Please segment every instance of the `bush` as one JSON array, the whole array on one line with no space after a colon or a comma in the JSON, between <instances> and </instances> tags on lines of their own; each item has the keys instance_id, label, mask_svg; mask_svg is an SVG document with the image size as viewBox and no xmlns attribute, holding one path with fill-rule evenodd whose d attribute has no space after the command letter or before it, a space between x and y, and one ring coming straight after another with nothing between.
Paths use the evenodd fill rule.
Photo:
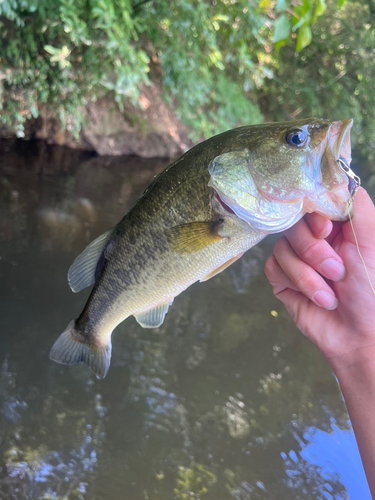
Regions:
<instances>
[{"instance_id":1,"label":"bush","mask_svg":"<svg viewBox=\"0 0 375 500\"><path fill-rule=\"evenodd\" d=\"M373 0L363 3L348 0L340 10L343 0L260 0L256 3L245 0L125 0L3 0L0 4L0 88L1 122L15 128L18 136L23 136L25 119L38 116L40 105L47 105L55 111L63 125L77 136L82 125L84 105L111 92L120 110L126 101L138 106L140 89L157 75L161 75L165 100L173 106L182 120L190 127L192 139L206 137L241 124L251 124L262 120L262 111L267 118L283 119L301 114L339 118L345 116L355 116L358 136L371 150L375 119L372 103L374 98L371 88L374 74L373 55L375 37L372 25L375 18ZM365 133L359 134L359 126L363 127Z\"/></svg>"},{"instance_id":2,"label":"bush","mask_svg":"<svg viewBox=\"0 0 375 500\"><path fill-rule=\"evenodd\" d=\"M0 5L1 24L0 47L3 85L1 122L15 127L18 136L23 136L23 125L26 119L37 116L39 103L46 103L56 111L62 123L71 131L77 134L81 127L82 117L80 110L89 100L93 101L111 90L120 109L125 99L137 104L139 84L148 83L149 59L139 40L139 31L136 18L132 18L133 8L128 0L30 0L4 0Z\"/></svg>"}]
</instances>

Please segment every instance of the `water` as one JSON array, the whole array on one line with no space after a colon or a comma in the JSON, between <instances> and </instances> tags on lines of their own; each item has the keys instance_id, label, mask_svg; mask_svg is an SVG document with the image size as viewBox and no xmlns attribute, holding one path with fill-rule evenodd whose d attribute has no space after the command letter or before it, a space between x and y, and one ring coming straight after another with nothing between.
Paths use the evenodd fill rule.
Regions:
<instances>
[{"instance_id":1,"label":"water","mask_svg":"<svg viewBox=\"0 0 375 500\"><path fill-rule=\"evenodd\" d=\"M120 220L167 161L126 158L99 158L60 148L2 141L0 145L0 243L0 499L166 500L173 499L241 500L306 499L364 500L371 499L350 424L333 372L315 347L298 332L279 302L274 297L262 270L277 237L267 238L226 271L205 283L194 285L175 300L161 329L144 330L130 317L114 331L112 364L106 380L98 381L86 366L64 367L48 360L49 348L71 319L79 314L89 293L72 294L65 279L70 264L87 243Z\"/></svg>"}]
</instances>

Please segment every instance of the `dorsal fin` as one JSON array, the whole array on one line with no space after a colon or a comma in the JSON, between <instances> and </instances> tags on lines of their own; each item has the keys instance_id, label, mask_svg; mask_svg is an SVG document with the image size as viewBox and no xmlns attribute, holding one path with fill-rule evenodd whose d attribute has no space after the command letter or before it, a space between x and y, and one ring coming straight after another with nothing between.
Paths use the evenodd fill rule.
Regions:
<instances>
[{"instance_id":1,"label":"dorsal fin","mask_svg":"<svg viewBox=\"0 0 375 500\"><path fill-rule=\"evenodd\" d=\"M101 235L88 245L79 256L75 259L68 272L68 282L73 292L78 292L91 285L95 282L95 272L98 261L101 255L109 236L112 232L112 228Z\"/></svg>"},{"instance_id":2,"label":"dorsal fin","mask_svg":"<svg viewBox=\"0 0 375 500\"><path fill-rule=\"evenodd\" d=\"M140 325L144 328L158 328L164 322L165 316L168 311L169 307L172 303L173 299L171 300L159 305L158 306L143 313L136 315L135 314L135 318Z\"/></svg>"}]
</instances>

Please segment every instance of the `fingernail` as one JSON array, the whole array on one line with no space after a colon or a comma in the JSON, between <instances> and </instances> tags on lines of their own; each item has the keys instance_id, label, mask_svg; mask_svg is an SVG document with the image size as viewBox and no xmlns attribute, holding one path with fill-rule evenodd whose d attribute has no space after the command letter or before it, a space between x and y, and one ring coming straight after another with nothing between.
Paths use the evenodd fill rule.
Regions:
<instances>
[{"instance_id":1,"label":"fingernail","mask_svg":"<svg viewBox=\"0 0 375 500\"><path fill-rule=\"evenodd\" d=\"M322 263L320 267L323 274L329 279L336 281L342 280L346 274L346 270L343 264L335 259L329 258Z\"/></svg>"},{"instance_id":2,"label":"fingernail","mask_svg":"<svg viewBox=\"0 0 375 500\"><path fill-rule=\"evenodd\" d=\"M314 301L320 306L324 308L329 310L333 310L337 308L338 302L335 296L332 294L328 292L323 290L318 290L320 291L315 292L313 296Z\"/></svg>"}]
</instances>

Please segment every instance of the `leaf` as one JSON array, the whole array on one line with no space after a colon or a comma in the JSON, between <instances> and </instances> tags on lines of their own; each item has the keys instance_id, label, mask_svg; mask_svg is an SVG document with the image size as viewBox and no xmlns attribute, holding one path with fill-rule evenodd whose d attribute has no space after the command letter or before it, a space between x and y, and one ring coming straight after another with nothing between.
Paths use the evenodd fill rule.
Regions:
<instances>
[{"instance_id":1,"label":"leaf","mask_svg":"<svg viewBox=\"0 0 375 500\"><path fill-rule=\"evenodd\" d=\"M260 0L259 7L261 10L268 11L270 9L271 5L271 0Z\"/></svg>"},{"instance_id":2,"label":"leaf","mask_svg":"<svg viewBox=\"0 0 375 500\"><path fill-rule=\"evenodd\" d=\"M312 35L310 26L305 24L299 29L296 47L296 51L297 53L310 44L312 39Z\"/></svg>"},{"instance_id":3,"label":"leaf","mask_svg":"<svg viewBox=\"0 0 375 500\"><path fill-rule=\"evenodd\" d=\"M142 63L147 64L151 61L150 60L147 54L142 50L140 50L138 54L139 58L139 59Z\"/></svg>"},{"instance_id":4,"label":"leaf","mask_svg":"<svg viewBox=\"0 0 375 500\"><path fill-rule=\"evenodd\" d=\"M220 21L227 22L227 24L230 20L230 17L228 15L218 14L214 16L213 20L216 21Z\"/></svg>"},{"instance_id":5,"label":"leaf","mask_svg":"<svg viewBox=\"0 0 375 500\"><path fill-rule=\"evenodd\" d=\"M298 30L301 27L306 24L309 24L311 19L311 15L310 11L307 12L301 16L299 20L296 20L294 17L293 20L293 26L292 31L294 32ZM296 21L298 22L294 23Z\"/></svg>"},{"instance_id":6,"label":"leaf","mask_svg":"<svg viewBox=\"0 0 375 500\"><path fill-rule=\"evenodd\" d=\"M280 12L284 11L287 7L287 1L285 0L277 0L275 10L277 11L275 12Z\"/></svg>"},{"instance_id":7,"label":"leaf","mask_svg":"<svg viewBox=\"0 0 375 500\"><path fill-rule=\"evenodd\" d=\"M345 1L346 0L339 0L339 7L340 9L343 5Z\"/></svg>"},{"instance_id":8,"label":"leaf","mask_svg":"<svg viewBox=\"0 0 375 500\"><path fill-rule=\"evenodd\" d=\"M59 49L57 49L50 45L45 45L44 48L44 50L48 52L48 53L52 55L56 55L59 51Z\"/></svg>"},{"instance_id":9,"label":"leaf","mask_svg":"<svg viewBox=\"0 0 375 500\"><path fill-rule=\"evenodd\" d=\"M30 0L28 5L28 9L30 13L36 12L36 11L38 7L39 1L37 0Z\"/></svg>"},{"instance_id":10,"label":"leaf","mask_svg":"<svg viewBox=\"0 0 375 500\"><path fill-rule=\"evenodd\" d=\"M32 105L30 107L30 111L33 117L33 118L37 118L38 116L38 110L36 106Z\"/></svg>"},{"instance_id":11,"label":"leaf","mask_svg":"<svg viewBox=\"0 0 375 500\"><path fill-rule=\"evenodd\" d=\"M275 43L288 38L291 28L291 27L290 23L288 19L285 15L281 15L276 21L274 26L274 30L273 43Z\"/></svg>"},{"instance_id":12,"label":"leaf","mask_svg":"<svg viewBox=\"0 0 375 500\"><path fill-rule=\"evenodd\" d=\"M326 11L327 7L325 0L317 0L315 11L314 18L313 22L315 22L318 17L322 15Z\"/></svg>"},{"instance_id":13,"label":"leaf","mask_svg":"<svg viewBox=\"0 0 375 500\"><path fill-rule=\"evenodd\" d=\"M281 48L287 44L287 40L280 40L280 41L275 43L275 54L277 55L279 52L280 48Z\"/></svg>"},{"instance_id":14,"label":"leaf","mask_svg":"<svg viewBox=\"0 0 375 500\"><path fill-rule=\"evenodd\" d=\"M60 51L58 52L61 54L59 54L61 58L65 58L69 56L70 55L70 51L67 46L64 45Z\"/></svg>"}]
</instances>

